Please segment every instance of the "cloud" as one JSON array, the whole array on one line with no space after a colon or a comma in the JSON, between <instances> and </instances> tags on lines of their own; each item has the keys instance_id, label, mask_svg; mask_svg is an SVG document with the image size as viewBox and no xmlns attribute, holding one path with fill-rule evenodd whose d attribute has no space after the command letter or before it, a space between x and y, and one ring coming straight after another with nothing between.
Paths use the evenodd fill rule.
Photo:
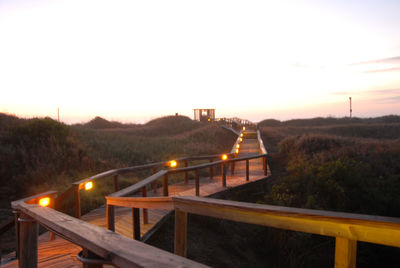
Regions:
<instances>
[{"instance_id":1,"label":"cloud","mask_svg":"<svg viewBox=\"0 0 400 268\"><path fill-rule=\"evenodd\" d=\"M334 95L345 96L356 95L360 95L379 96L398 95L400 95L400 88L393 88L395 89L391 89L373 90L367 90L355 92L350 92L342 91L332 92L329 94Z\"/></svg>"},{"instance_id":2,"label":"cloud","mask_svg":"<svg viewBox=\"0 0 400 268\"><path fill-rule=\"evenodd\" d=\"M388 103L400 103L400 95L396 95L398 96L386 97L388 98L382 98L378 99L379 102Z\"/></svg>"},{"instance_id":3,"label":"cloud","mask_svg":"<svg viewBox=\"0 0 400 268\"><path fill-rule=\"evenodd\" d=\"M400 71L400 67L394 67L394 68L378 69L366 71L362 72L364 73L376 73L387 72Z\"/></svg>"},{"instance_id":4,"label":"cloud","mask_svg":"<svg viewBox=\"0 0 400 268\"><path fill-rule=\"evenodd\" d=\"M400 56L395 56L397 57L393 57L381 59L368 61L361 62L349 64L350 66L359 65L373 64L382 63L392 63L390 64L396 63L400 63Z\"/></svg>"}]
</instances>

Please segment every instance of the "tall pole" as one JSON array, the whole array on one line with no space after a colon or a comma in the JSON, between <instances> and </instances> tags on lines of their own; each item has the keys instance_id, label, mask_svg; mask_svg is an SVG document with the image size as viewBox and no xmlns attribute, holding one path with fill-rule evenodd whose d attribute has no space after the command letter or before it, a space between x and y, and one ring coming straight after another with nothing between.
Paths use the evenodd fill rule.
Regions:
<instances>
[{"instance_id":1,"label":"tall pole","mask_svg":"<svg viewBox=\"0 0 400 268\"><path fill-rule=\"evenodd\" d=\"M350 107L350 119L352 116L352 99L353 98L349 97Z\"/></svg>"}]
</instances>

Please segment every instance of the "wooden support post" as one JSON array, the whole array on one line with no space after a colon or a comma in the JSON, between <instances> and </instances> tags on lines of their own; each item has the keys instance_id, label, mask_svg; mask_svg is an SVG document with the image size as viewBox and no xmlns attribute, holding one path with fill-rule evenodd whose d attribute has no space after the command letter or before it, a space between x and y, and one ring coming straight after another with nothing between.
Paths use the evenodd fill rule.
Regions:
<instances>
[{"instance_id":1,"label":"wooden support post","mask_svg":"<svg viewBox=\"0 0 400 268\"><path fill-rule=\"evenodd\" d=\"M38 246L37 244L38 240L38 223L32 218L25 214L21 213L18 219L20 228L19 233L19 255L18 268L33 268L37 267L38 256L37 252Z\"/></svg>"},{"instance_id":2,"label":"wooden support post","mask_svg":"<svg viewBox=\"0 0 400 268\"><path fill-rule=\"evenodd\" d=\"M340 237L336 237L335 254L335 268L355 268L356 266L356 260L357 242L356 240L352 240L345 238Z\"/></svg>"},{"instance_id":3,"label":"wooden support post","mask_svg":"<svg viewBox=\"0 0 400 268\"><path fill-rule=\"evenodd\" d=\"M140 213L139 208L132 208L132 215L133 235L133 239L138 240L142 239L141 238L140 227Z\"/></svg>"},{"instance_id":4,"label":"wooden support post","mask_svg":"<svg viewBox=\"0 0 400 268\"><path fill-rule=\"evenodd\" d=\"M168 196L168 173L164 175L163 180L163 196Z\"/></svg>"},{"instance_id":5,"label":"wooden support post","mask_svg":"<svg viewBox=\"0 0 400 268\"><path fill-rule=\"evenodd\" d=\"M106 215L107 225L107 229L112 231L115 232L115 209L113 205L108 205L107 203L106 210Z\"/></svg>"},{"instance_id":6,"label":"wooden support post","mask_svg":"<svg viewBox=\"0 0 400 268\"><path fill-rule=\"evenodd\" d=\"M143 222L144 224L148 224L148 209L143 208ZM147 197L147 193L146 186L142 187L142 197Z\"/></svg>"},{"instance_id":7,"label":"wooden support post","mask_svg":"<svg viewBox=\"0 0 400 268\"><path fill-rule=\"evenodd\" d=\"M179 209L175 209L175 228L174 249L174 253L179 256L186 257L187 251L187 212L182 211Z\"/></svg>"},{"instance_id":8,"label":"wooden support post","mask_svg":"<svg viewBox=\"0 0 400 268\"><path fill-rule=\"evenodd\" d=\"M222 163L222 186L225 187L226 187L226 168L225 163Z\"/></svg>"},{"instance_id":9,"label":"wooden support post","mask_svg":"<svg viewBox=\"0 0 400 268\"><path fill-rule=\"evenodd\" d=\"M97 260L98 259L102 259L97 255L85 248L83 248L82 254L84 258L87 258L88 260L93 259ZM87 262L89 263L83 263L82 267L85 268L101 268L104 266L101 264L95 263L91 263Z\"/></svg>"},{"instance_id":10,"label":"wooden support post","mask_svg":"<svg viewBox=\"0 0 400 268\"><path fill-rule=\"evenodd\" d=\"M157 181L155 181L152 183L153 191L155 193L157 193ZM154 175L157 171L157 169L155 168L153 168L152 172Z\"/></svg>"},{"instance_id":11,"label":"wooden support post","mask_svg":"<svg viewBox=\"0 0 400 268\"><path fill-rule=\"evenodd\" d=\"M81 216L81 211L80 196L80 192L79 185L76 185L74 191L74 199L75 213L75 217L79 219Z\"/></svg>"},{"instance_id":12,"label":"wooden support post","mask_svg":"<svg viewBox=\"0 0 400 268\"><path fill-rule=\"evenodd\" d=\"M19 233L20 228L18 227L20 227L18 219L19 219L20 212L16 210L13 210L14 218L15 229L16 239L16 259L19 259L19 254L20 250L19 245L19 239L20 231Z\"/></svg>"},{"instance_id":13,"label":"wooden support post","mask_svg":"<svg viewBox=\"0 0 400 268\"><path fill-rule=\"evenodd\" d=\"M50 201L49 207L53 209L55 209L56 206L55 201L56 203L56 198L52 197L51 196ZM55 233L54 233L50 231L49 232L49 239L50 241L55 240Z\"/></svg>"},{"instance_id":14,"label":"wooden support post","mask_svg":"<svg viewBox=\"0 0 400 268\"><path fill-rule=\"evenodd\" d=\"M184 183L187 184L188 184L188 173L186 170L184 173ZM184 162L184 167L188 167L188 162L186 159Z\"/></svg>"},{"instance_id":15,"label":"wooden support post","mask_svg":"<svg viewBox=\"0 0 400 268\"><path fill-rule=\"evenodd\" d=\"M249 181L249 159L246 159L246 181Z\"/></svg>"},{"instance_id":16,"label":"wooden support post","mask_svg":"<svg viewBox=\"0 0 400 268\"><path fill-rule=\"evenodd\" d=\"M264 176L267 176L267 166L268 168L267 162L267 158L265 155L263 158L263 162Z\"/></svg>"},{"instance_id":17,"label":"wooden support post","mask_svg":"<svg viewBox=\"0 0 400 268\"><path fill-rule=\"evenodd\" d=\"M119 191L118 179L118 175L116 175L113 177L114 183L114 191L117 192Z\"/></svg>"},{"instance_id":18,"label":"wooden support post","mask_svg":"<svg viewBox=\"0 0 400 268\"><path fill-rule=\"evenodd\" d=\"M199 187L200 189L199 178L199 173L197 168L195 171L194 169L195 175L195 192L196 196L199 196L200 195L200 191Z\"/></svg>"},{"instance_id":19,"label":"wooden support post","mask_svg":"<svg viewBox=\"0 0 400 268\"><path fill-rule=\"evenodd\" d=\"M209 171L209 176L211 180L213 177L213 166L210 166ZM213 159L210 159L210 163L213 162Z\"/></svg>"}]
</instances>

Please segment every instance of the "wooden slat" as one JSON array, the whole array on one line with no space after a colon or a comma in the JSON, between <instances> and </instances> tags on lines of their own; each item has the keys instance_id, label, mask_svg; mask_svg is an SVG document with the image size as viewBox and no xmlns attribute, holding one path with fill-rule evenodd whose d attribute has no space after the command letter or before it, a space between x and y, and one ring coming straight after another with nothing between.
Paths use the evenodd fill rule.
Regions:
<instances>
[{"instance_id":1,"label":"wooden slat","mask_svg":"<svg viewBox=\"0 0 400 268\"><path fill-rule=\"evenodd\" d=\"M133 185L123 189L117 192L111 194L108 196L126 196L130 194L132 194L139 191L144 187L150 184L154 181L158 179L168 173L168 171L166 170L161 170L156 173L145 179L140 181L137 183Z\"/></svg>"},{"instance_id":2,"label":"wooden slat","mask_svg":"<svg viewBox=\"0 0 400 268\"><path fill-rule=\"evenodd\" d=\"M30 205L23 203L14 204L14 209L20 210L38 221L48 229L64 237L68 237L68 240L89 250L101 257L106 258L111 261L116 265L122 267L206 267L206 266L153 247L140 242L122 236L118 234L93 225L48 208L35 205Z\"/></svg>"},{"instance_id":3,"label":"wooden slat","mask_svg":"<svg viewBox=\"0 0 400 268\"><path fill-rule=\"evenodd\" d=\"M342 238L391 246L400 247L400 218L395 218L334 212L274 206L237 202L198 197L173 197L174 205L175 209L180 209L187 212L225 219L295 231L298 231Z\"/></svg>"},{"instance_id":4,"label":"wooden slat","mask_svg":"<svg viewBox=\"0 0 400 268\"><path fill-rule=\"evenodd\" d=\"M116 197L106 196L107 204L110 205L125 207L136 208L159 209L173 209L173 206L172 197L148 197L144 198L140 197Z\"/></svg>"}]
</instances>

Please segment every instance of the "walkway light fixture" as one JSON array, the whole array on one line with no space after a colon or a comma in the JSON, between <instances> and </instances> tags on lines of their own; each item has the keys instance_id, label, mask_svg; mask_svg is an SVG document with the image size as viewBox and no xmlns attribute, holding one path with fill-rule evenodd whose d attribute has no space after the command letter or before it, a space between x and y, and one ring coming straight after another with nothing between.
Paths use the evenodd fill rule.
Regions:
<instances>
[{"instance_id":1,"label":"walkway light fixture","mask_svg":"<svg viewBox=\"0 0 400 268\"><path fill-rule=\"evenodd\" d=\"M169 161L169 165L172 169L173 168L177 167L177 161L173 160Z\"/></svg>"},{"instance_id":2,"label":"walkway light fixture","mask_svg":"<svg viewBox=\"0 0 400 268\"><path fill-rule=\"evenodd\" d=\"M236 152L237 155L239 153L239 149L236 149L235 153Z\"/></svg>"},{"instance_id":3,"label":"walkway light fixture","mask_svg":"<svg viewBox=\"0 0 400 268\"><path fill-rule=\"evenodd\" d=\"M240 137L243 137L243 133L242 134L241 132Z\"/></svg>"},{"instance_id":4,"label":"walkway light fixture","mask_svg":"<svg viewBox=\"0 0 400 268\"><path fill-rule=\"evenodd\" d=\"M243 126L243 130L246 130L246 128L247 127Z\"/></svg>"},{"instance_id":5,"label":"walkway light fixture","mask_svg":"<svg viewBox=\"0 0 400 268\"><path fill-rule=\"evenodd\" d=\"M236 148L239 149L240 147L239 143L238 145L237 143Z\"/></svg>"},{"instance_id":6,"label":"walkway light fixture","mask_svg":"<svg viewBox=\"0 0 400 268\"><path fill-rule=\"evenodd\" d=\"M88 191L92 189L93 187L93 182L91 181L89 181L85 183L84 188L87 192Z\"/></svg>"},{"instance_id":7,"label":"walkway light fixture","mask_svg":"<svg viewBox=\"0 0 400 268\"><path fill-rule=\"evenodd\" d=\"M227 160L228 158L229 157L225 154L224 153L221 157L222 160Z\"/></svg>"},{"instance_id":8,"label":"walkway light fixture","mask_svg":"<svg viewBox=\"0 0 400 268\"><path fill-rule=\"evenodd\" d=\"M45 207L49 205L50 203L50 199L49 197L45 197L38 200L40 201L38 202L40 206Z\"/></svg>"}]
</instances>

